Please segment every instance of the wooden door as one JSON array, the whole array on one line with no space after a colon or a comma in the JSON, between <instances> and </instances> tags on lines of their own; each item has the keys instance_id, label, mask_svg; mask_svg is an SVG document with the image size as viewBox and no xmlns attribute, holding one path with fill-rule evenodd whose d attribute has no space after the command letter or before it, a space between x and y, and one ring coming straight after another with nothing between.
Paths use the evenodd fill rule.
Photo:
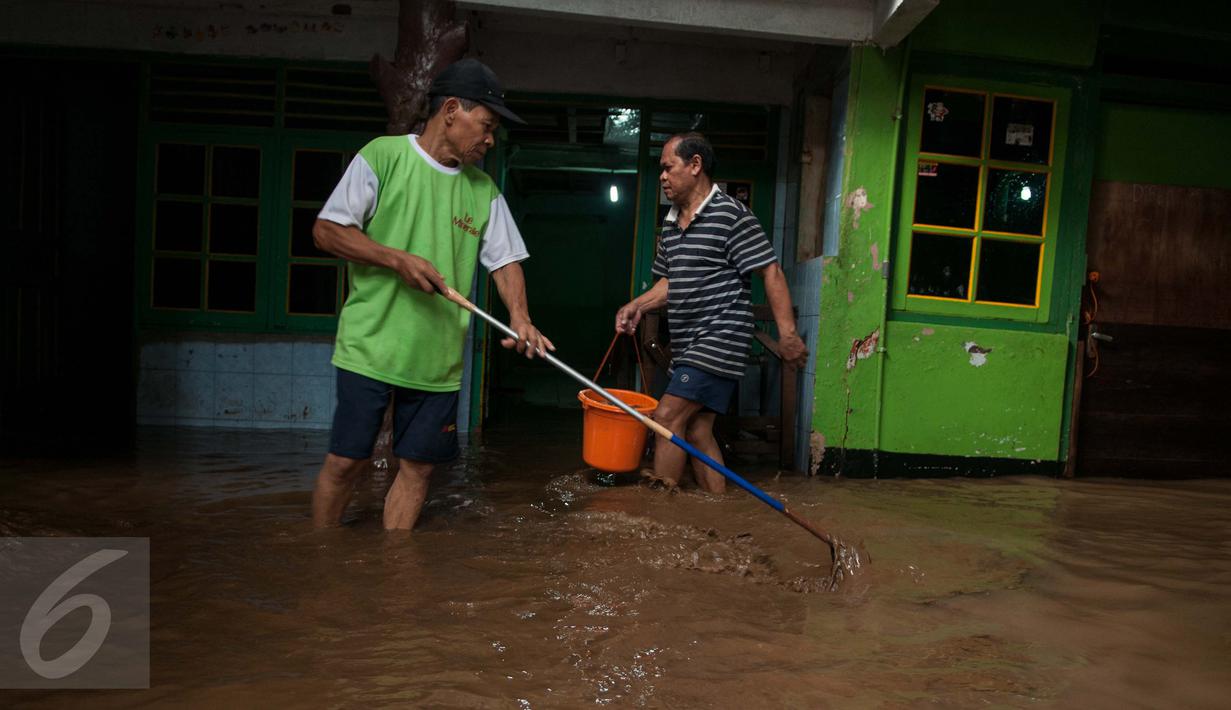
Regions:
<instances>
[{"instance_id":1,"label":"wooden door","mask_svg":"<svg viewBox=\"0 0 1231 710\"><path fill-rule=\"evenodd\" d=\"M1087 289L1084 309L1093 317L1084 334L1087 349L1077 441L1077 475L1144 476L1153 477L1231 475L1231 417L1223 394L1231 387L1231 190L1097 181L1092 194L1088 240L1088 270L1099 275Z\"/></svg>"}]
</instances>

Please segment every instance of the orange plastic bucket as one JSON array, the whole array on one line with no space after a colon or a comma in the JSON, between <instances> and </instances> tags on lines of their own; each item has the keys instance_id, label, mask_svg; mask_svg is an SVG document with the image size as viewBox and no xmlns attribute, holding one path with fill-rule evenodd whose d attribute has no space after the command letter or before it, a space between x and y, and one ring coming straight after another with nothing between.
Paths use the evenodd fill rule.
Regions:
<instances>
[{"instance_id":1,"label":"orange plastic bucket","mask_svg":"<svg viewBox=\"0 0 1231 710\"><path fill-rule=\"evenodd\" d=\"M637 420L609 402L594 390L586 388L577 394L583 408L583 459L587 465L600 470L614 473L631 471L639 467L646 441L647 428ZM654 411L658 403L655 398L637 392L617 389L606 390L638 412L647 415Z\"/></svg>"}]
</instances>

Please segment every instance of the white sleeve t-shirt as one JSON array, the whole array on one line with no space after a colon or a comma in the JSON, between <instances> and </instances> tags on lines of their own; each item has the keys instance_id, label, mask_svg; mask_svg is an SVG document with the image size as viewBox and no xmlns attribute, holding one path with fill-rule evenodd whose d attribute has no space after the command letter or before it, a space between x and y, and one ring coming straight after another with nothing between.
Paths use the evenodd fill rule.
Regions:
<instances>
[{"instance_id":1,"label":"white sleeve t-shirt","mask_svg":"<svg viewBox=\"0 0 1231 710\"><path fill-rule=\"evenodd\" d=\"M346 226L353 226L362 230L375 214L379 185L376 174L361 155L357 153L317 217ZM498 195L492 200L489 218L480 246L479 261L490 272L509 264L527 259L529 254L503 195ZM411 135L407 137L417 152L435 169L446 174L458 174L461 169L444 166L432 158L418 145L417 136Z\"/></svg>"}]
</instances>

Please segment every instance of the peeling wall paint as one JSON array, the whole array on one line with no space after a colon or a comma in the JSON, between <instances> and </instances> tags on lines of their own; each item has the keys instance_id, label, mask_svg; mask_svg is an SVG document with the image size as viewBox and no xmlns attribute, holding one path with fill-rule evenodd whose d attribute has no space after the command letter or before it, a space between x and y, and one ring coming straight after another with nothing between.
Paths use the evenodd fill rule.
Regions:
<instances>
[{"instance_id":1,"label":"peeling wall paint","mask_svg":"<svg viewBox=\"0 0 1231 710\"><path fill-rule=\"evenodd\" d=\"M864 360L869 358L875 353L879 339L879 329L862 338L857 338L853 340L846 364L846 369L850 370L854 368L858 360Z\"/></svg>"},{"instance_id":2,"label":"peeling wall paint","mask_svg":"<svg viewBox=\"0 0 1231 710\"><path fill-rule=\"evenodd\" d=\"M987 355L993 351L989 348L983 348L973 341L969 341L963 344L963 350L970 354L969 363L975 367L981 367L987 363Z\"/></svg>"},{"instance_id":3,"label":"peeling wall paint","mask_svg":"<svg viewBox=\"0 0 1231 710\"><path fill-rule=\"evenodd\" d=\"M1064 334L1046 334L953 326L935 326L931 337L911 337L921 334L917 324L889 322L885 340L891 350L885 368L882 426L882 451L1047 460L1057 460L1060 446L1068 340Z\"/></svg>"},{"instance_id":4,"label":"peeling wall paint","mask_svg":"<svg viewBox=\"0 0 1231 710\"><path fill-rule=\"evenodd\" d=\"M848 195L845 202L845 207L852 211L852 227L857 230L860 226L860 220L863 213L875 206L869 202L867 190L863 187L859 187Z\"/></svg>"},{"instance_id":5,"label":"peeling wall paint","mask_svg":"<svg viewBox=\"0 0 1231 710\"><path fill-rule=\"evenodd\" d=\"M816 475L825 454L825 438L823 434L813 431L809 438L810 459L809 470L809 475Z\"/></svg>"}]
</instances>

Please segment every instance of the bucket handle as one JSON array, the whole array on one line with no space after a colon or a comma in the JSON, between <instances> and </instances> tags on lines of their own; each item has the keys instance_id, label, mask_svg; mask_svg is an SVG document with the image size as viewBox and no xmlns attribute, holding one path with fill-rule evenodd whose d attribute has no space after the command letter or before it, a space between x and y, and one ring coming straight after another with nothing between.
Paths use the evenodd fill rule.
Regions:
<instances>
[{"instance_id":1,"label":"bucket handle","mask_svg":"<svg viewBox=\"0 0 1231 710\"><path fill-rule=\"evenodd\" d=\"M631 333L627 336L633 340L632 346L638 363L639 368L642 378L642 385L647 391L650 385L636 340L635 335ZM607 361L620 337L623 333L617 332L613 338L606 353L603 357L592 380L597 381Z\"/></svg>"}]
</instances>

